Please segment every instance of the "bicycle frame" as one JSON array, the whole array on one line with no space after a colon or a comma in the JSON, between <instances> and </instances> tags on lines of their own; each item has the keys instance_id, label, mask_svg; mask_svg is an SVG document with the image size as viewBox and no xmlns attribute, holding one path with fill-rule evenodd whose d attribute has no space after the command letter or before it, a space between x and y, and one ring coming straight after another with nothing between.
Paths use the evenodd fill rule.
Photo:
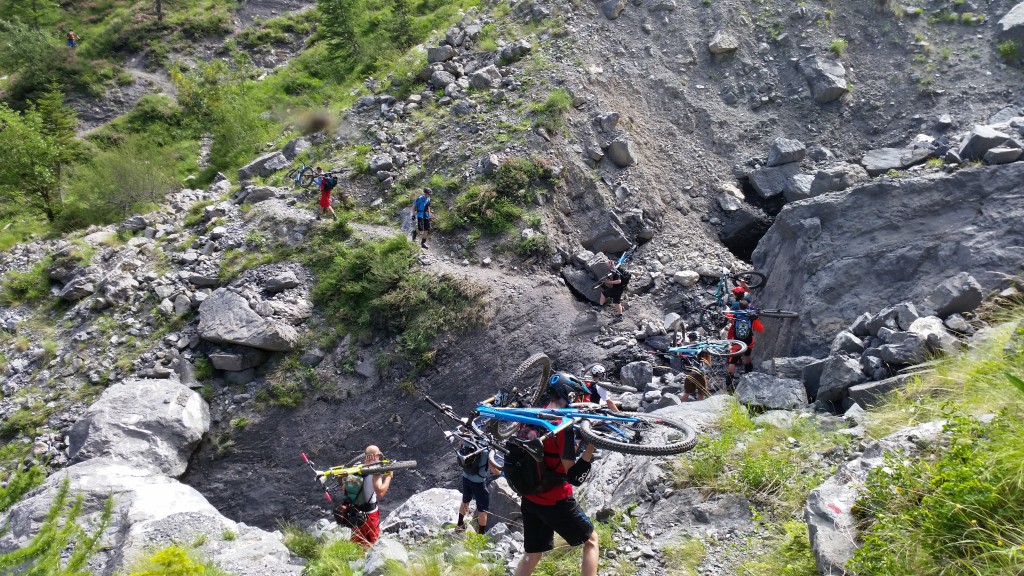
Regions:
<instances>
[{"instance_id":1,"label":"bicycle frame","mask_svg":"<svg viewBox=\"0 0 1024 576\"><path fill-rule=\"evenodd\" d=\"M542 441L585 419L614 423L638 423L640 419L629 416L619 416L571 407L553 409L547 408L498 408L482 403L477 406L476 412L479 416L501 420L536 426L547 430L538 440Z\"/></svg>"},{"instance_id":2,"label":"bicycle frame","mask_svg":"<svg viewBox=\"0 0 1024 576\"><path fill-rule=\"evenodd\" d=\"M332 476L343 478L349 475L356 474L361 474L365 468L371 467L377 465L382 465L394 462L391 460L382 460L369 464L362 464L354 466L338 466L332 467L326 470L313 470L317 475L326 478Z\"/></svg>"}]
</instances>

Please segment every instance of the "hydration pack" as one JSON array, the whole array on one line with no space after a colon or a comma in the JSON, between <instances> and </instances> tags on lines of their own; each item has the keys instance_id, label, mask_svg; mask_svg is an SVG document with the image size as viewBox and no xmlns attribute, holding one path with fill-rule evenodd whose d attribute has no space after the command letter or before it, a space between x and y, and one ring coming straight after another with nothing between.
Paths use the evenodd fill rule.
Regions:
<instances>
[{"instance_id":1,"label":"hydration pack","mask_svg":"<svg viewBox=\"0 0 1024 576\"><path fill-rule=\"evenodd\" d=\"M745 315L736 315L734 322L734 336L738 339L745 340L751 337L752 333L752 322L749 316Z\"/></svg>"},{"instance_id":2,"label":"hydration pack","mask_svg":"<svg viewBox=\"0 0 1024 576\"><path fill-rule=\"evenodd\" d=\"M485 453L476 445L463 439L463 443L457 452L457 459L460 465L465 472L470 474L483 476L485 474L481 474L482 460Z\"/></svg>"},{"instance_id":3,"label":"hydration pack","mask_svg":"<svg viewBox=\"0 0 1024 576\"><path fill-rule=\"evenodd\" d=\"M547 469L544 464L544 457L560 458L559 454L544 452L539 439L539 433L534 427L523 426L518 434L506 442L507 453L504 460L503 473L510 486L521 496L541 493L551 488L566 483L566 476Z\"/></svg>"},{"instance_id":4,"label":"hydration pack","mask_svg":"<svg viewBox=\"0 0 1024 576\"><path fill-rule=\"evenodd\" d=\"M328 192L332 191L338 183L338 178L332 175L324 177L324 190Z\"/></svg>"},{"instance_id":5,"label":"hydration pack","mask_svg":"<svg viewBox=\"0 0 1024 576\"><path fill-rule=\"evenodd\" d=\"M631 274L626 268L620 267L618 271L621 282L620 286L624 289L627 287L631 279Z\"/></svg>"}]
</instances>

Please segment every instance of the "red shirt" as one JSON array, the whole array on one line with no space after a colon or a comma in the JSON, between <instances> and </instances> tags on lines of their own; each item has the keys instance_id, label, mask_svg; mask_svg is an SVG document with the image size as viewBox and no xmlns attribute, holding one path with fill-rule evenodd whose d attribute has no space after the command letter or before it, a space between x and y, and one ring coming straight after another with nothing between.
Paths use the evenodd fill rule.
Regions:
<instances>
[{"instance_id":1,"label":"red shirt","mask_svg":"<svg viewBox=\"0 0 1024 576\"><path fill-rule=\"evenodd\" d=\"M575 460L575 434L571 427L556 435L545 440L543 446L545 454L543 463L545 468L558 474L565 474L566 470L562 463L562 459L569 460ZM566 480L559 484L543 492L524 496L527 499L536 504L550 506L573 495L572 487Z\"/></svg>"},{"instance_id":2,"label":"red shirt","mask_svg":"<svg viewBox=\"0 0 1024 576\"><path fill-rule=\"evenodd\" d=\"M759 318L755 318L751 324L752 332L749 340L753 341L753 333L755 332L760 333L764 331L764 327ZM727 335L727 339L736 339L735 334L735 323L736 319L735 315L730 315L730 322Z\"/></svg>"}]
</instances>

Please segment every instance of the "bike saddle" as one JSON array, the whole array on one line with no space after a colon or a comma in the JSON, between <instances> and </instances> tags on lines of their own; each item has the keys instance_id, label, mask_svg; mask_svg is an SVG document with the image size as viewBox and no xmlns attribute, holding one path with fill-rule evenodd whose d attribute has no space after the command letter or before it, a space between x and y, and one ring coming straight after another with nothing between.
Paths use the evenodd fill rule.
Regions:
<instances>
[{"instance_id":1,"label":"bike saddle","mask_svg":"<svg viewBox=\"0 0 1024 576\"><path fill-rule=\"evenodd\" d=\"M543 443L539 438L525 439L517 437L513 437L508 440L508 442L521 448L537 462L541 462L544 457Z\"/></svg>"}]
</instances>

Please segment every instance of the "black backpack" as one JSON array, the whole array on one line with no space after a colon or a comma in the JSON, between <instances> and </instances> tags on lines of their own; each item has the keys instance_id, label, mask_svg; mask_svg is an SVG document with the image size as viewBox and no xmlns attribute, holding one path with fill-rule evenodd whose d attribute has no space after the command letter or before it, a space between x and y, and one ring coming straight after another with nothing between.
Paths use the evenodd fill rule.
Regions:
<instances>
[{"instance_id":1,"label":"black backpack","mask_svg":"<svg viewBox=\"0 0 1024 576\"><path fill-rule=\"evenodd\" d=\"M624 289L627 287L631 279L631 273L627 269L620 267L618 271L621 282L620 286Z\"/></svg>"},{"instance_id":2,"label":"black backpack","mask_svg":"<svg viewBox=\"0 0 1024 576\"><path fill-rule=\"evenodd\" d=\"M463 439L463 443L457 452L457 460L464 471L470 474L476 475L480 475L481 467L481 460L484 453L478 446Z\"/></svg>"},{"instance_id":3,"label":"black backpack","mask_svg":"<svg viewBox=\"0 0 1024 576\"><path fill-rule=\"evenodd\" d=\"M521 496L540 493L566 482L566 476L547 469L544 465L544 457L559 457L558 454L544 452L536 430L527 426L523 426L519 434L506 442L507 453L504 460L503 474L512 489Z\"/></svg>"},{"instance_id":4,"label":"black backpack","mask_svg":"<svg viewBox=\"0 0 1024 576\"><path fill-rule=\"evenodd\" d=\"M324 180L324 187L325 191L331 191L335 188L338 183L338 178L332 175L330 176L326 176Z\"/></svg>"}]
</instances>

